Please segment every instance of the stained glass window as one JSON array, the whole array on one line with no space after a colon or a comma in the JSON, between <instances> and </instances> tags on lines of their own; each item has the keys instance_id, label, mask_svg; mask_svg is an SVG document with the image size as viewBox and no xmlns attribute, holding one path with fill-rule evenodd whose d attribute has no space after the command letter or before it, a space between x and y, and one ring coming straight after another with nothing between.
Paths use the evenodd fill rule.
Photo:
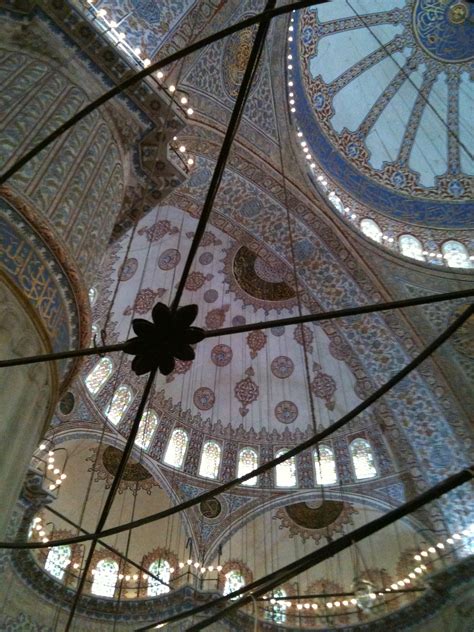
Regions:
<instances>
[{"instance_id":1,"label":"stained glass window","mask_svg":"<svg viewBox=\"0 0 474 632\"><path fill-rule=\"evenodd\" d=\"M163 583L152 577L148 577L147 595L152 597L169 592L170 588L164 584L169 584L170 580L170 565L166 560L158 559L151 563L149 567L149 571L158 577Z\"/></svg>"},{"instance_id":2,"label":"stained glass window","mask_svg":"<svg viewBox=\"0 0 474 632\"><path fill-rule=\"evenodd\" d=\"M93 573L93 581L91 589L91 593L98 596L109 597L113 597L115 592L116 583L118 578L119 568L118 563L111 559L106 558L99 561L96 566Z\"/></svg>"},{"instance_id":3,"label":"stained glass window","mask_svg":"<svg viewBox=\"0 0 474 632\"><path fill-rule=\"evenodd\" d=\"M106 411L106 416L113 425L117 425L122 418L131 402L133 397L131 389L125 385L121 385L115 392L109 407Z\"/></svg>"},{"instance_id":4,"label":"stained glass window","mask_svg":"<svg viewBox=\"0 0 474 632\"><path fill-rule=\"evenodd\" d=\"M401 253L406 256L422 261L426 260L423 254L423 248L421 243L414 235L406 234L399 237L399 245Z\"/></svg>"},{"instance_id":5,"label":"stained glass window","mask_svg":"<svg viewBox=\"0 0 474 632\"><path fill-rule=\"evenodd\" d=\"M257 453L254 449L250 448L244 448L240 450L238 460L238 472L237 476L240 477L250 472L258 467L258 457ZM249 479L241 484L248 486L255 486L257 482L257 477Z\"/></svg>"},{"instance_id":6,"label":"stained glass window","mask_svg":"<svg viewBox=\"0 0 474 632\"><path fill-rule=\"evenodd\" d=\"M235 569L234 569L225 574L225 582L223 592L224 596L229 594L241 588L245 585L245 581L241 572Z\"/></svg>"},{"instance_id":7,"label":"stained glass window","mask_svg":"<svg viewBox=\"0 0 474 632\"><path fill-rule=\"evenodd\" d=\"M69 565L71 556L71 547L68 545L62 545L50 549L47 556L45 564L45 570L51 575L59 580L62 580L67 566Z\"/></svg>"},{"instance_id":8,"label":"stained glass window","mask_svg":"<svg viewBox=\"0 0 474 632\"><path fill-rule=\"evenodd\" d=\"M204 443L201 456L201 461L199 471L199 475L205 477L214 479L217 478L218 474L221 456L221 447L216 441L208 441Z\"/></svg>"},{"instance_id":9,"label":"stained glass window","mask_svg":"<svg viewBox=\"0 0 474 632\"><path fill-rule=\"evenodd\" d=\"M291 458L280 464L276 466L276 487L295 487L297 483L296 472L296 462L294 457ZM282 456L288 450L284 449L277 452L276 457Z\"/></svg>"},{"instance_id":10,"label":"stained glass window","mask_svg":"<svg viewBox=\"0 0 474 632\"><path fill-rule=\"evenodd\" d=\"M449 240L442 244L442 252L449 267L462 268L468 268L473 267L474 263L470 261L466 247L460 242L453 240Z\"/></svg>"},{"instance_id":11,"label":"stained glass window","mask_svg":"<svg viewBox=\"0 0 474 632\"><path fill-rule=\"evenodd\" d=\"M138 446L146 450L150 445L153 436L158 424L158 416L154 410L147 410L142 417L135 441Z\"/></svg>"},{"instance_id":12,"label":"stained glass window","mask_svg":"<svg viewBox=\"0 0 474 632\"><path fill-rule=\"evenodd\" d=\"M329 446L321 445L319 448L319 460L317 450L314 451L314 461L316 476L316 480L319 485L329 485L337 483L337 474L335 458L333 451Z\"/></svg>"},{"instance_id":13,"label":"stained glass window","mask_svg":"<svg viewBox=\"0 0 474 632\"><path fill-rule=\"evenodd\" d=\"M188 442L188 434L182 429L176 427L172 434L165 453L164 460L165 463L176 468L182 468Z\"/></svg>"},{"instance_id":14,"label":"stained glass window","mask_svg":"<svg viewBox=\"0 0 474 632\"><path fill-rule=\"evenodd\" d=\"M372 478L376 476L377 474L373 452L370 444L366 439L358 438L351 442L350 447L350 451L353 465L356 477L358 480Z\"/></svg>"},{"instance_id":15,"label":"stained glass window","mask_svg":"<svg viewBox=\"0 0 474 632\"><path fill-rule=\"evenodd\" d=\"M105 358L101 358L87 376L85 380L85 384L87 388L92 395L96 395L109 378L112 372L113 366L112 361L106 357Z\"/></svg>"},{"instance_id":16,"label":"stained glass window","mask_svg":"<svg viewBox=\"0 0 474 632\"><path fill-rule=\"evenodd\" d=\"M282 589L278 589L273 592L273 596L270 600L272 610L265 610L265 614L264 616L265 620L272 621L276 623L281 624L285 623L286 619L286 610L287 606L284 598L287 596L285 591Z\"/></svg>"},{"instance_id":17,"label":"stained glass window","mask_svg":"<svg viewBox=\"0 0 474 632\"><path fill-rule=\"evenodd\" d=\"M333 191L328 194L328 198L333 205L334 205L336 209L340 211L341 213L344 212L344 206L341 200L334 191Z\"/></svg>"},{"instance_id":18,"label":"stained glass window","mask_svg":"<svg viewBox=\"0 0 474 632\"><path fill-rule=\"evenodd\" d=\"M374 220L367 218L361 220L360 227L363 233L371 239L375 241L380 243L382 240L382 232L380 228Z\"/></svg>"}]
</instances>

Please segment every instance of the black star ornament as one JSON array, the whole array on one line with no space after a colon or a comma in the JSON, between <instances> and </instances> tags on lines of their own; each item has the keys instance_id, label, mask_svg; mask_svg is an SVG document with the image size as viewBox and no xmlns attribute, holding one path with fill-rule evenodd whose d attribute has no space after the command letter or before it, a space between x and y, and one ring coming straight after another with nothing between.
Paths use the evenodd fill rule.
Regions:
<instances>
[{"instance_id":1,"label":"black star ornament","mask_svg":"<svg viewBox=\"0 0 474 632\"><path fill-rule=\"evenodd\" d=\"M142 375L158 368L163 375L171 374L175 366L175 358L184 361L191 361L196 357L192 345L204 340L205 334L203 329L191 326L198 313L198 306L194 304L184 306L172 312L169 307L161 303L157 303L152 311L153 323L143 319L134 319L132 323L133 331L138 336L127 341L124 352L135 356L132 362L132 370L138 375Z\"/></svg>"}]
</instances>

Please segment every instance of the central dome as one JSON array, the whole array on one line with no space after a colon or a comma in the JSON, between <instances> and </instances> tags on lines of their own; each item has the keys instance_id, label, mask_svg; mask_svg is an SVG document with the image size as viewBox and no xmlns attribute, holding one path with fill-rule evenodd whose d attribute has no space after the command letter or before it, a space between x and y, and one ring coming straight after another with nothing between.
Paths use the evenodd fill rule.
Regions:
<instances>
[{"instance_id":1,"label":"central dome","mask_svg":"<svg viewBox=\"0 0 474 632\"><path fill-rule=\"evenodd\" d=\"M345 2L333 2L294 14L292 26L296 37L290 36L290 76L295 106L293 110L312 157L359 209L370 209L386 220L425 228L460 231L474 226L474 215L472 206L474 163L471 150L474 140L470 120L474 95L472 54L474 33L473 7L460 1L354 0Z\"/></svg>"}]
</instances>

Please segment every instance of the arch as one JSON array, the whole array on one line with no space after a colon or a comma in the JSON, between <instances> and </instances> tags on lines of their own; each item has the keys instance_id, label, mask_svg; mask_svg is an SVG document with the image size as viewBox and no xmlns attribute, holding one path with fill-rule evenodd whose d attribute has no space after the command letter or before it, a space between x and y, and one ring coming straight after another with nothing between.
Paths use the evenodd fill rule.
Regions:
<instances>
[{"instance_id":1,"label":"arch","mask_svg":"<svg viewBox=\"0 0 474 632\"><path fill-rule=\"evenodd\" d=\"M99 560L93 572L93 580L91 588L91 593L98 596L114 598L115 590L119 572L119 565L115 560L108 558L104 558Z\"/></svg>"},{"instance_id":2,"label":"arch","mask_svg":"<svg viewBox=\"0 0 474 632\"><path fill-rule=\"evenodd\" d=\"M199 475L207 478L216 479L218 476L222 450L220 445L216 441L210 440L204 443L202 450L199 471Z\"/></svg>"},{"instance_id":3,"label":"arch","mask_svg":"<svg viewBox=\"0 0 474 632\"><path fill-rule=\"evenodd\" d=\"M227 595L245 586L245 580L243 574L240 570L234 568L229 571L225 574L225 579L223 589L223 596Z\"/></svg>"},{"instance_id":4,"label":"arch","mask_svg":"<svg viewBox=\"0 0 474 632\"><path fill-rule=\"evenodd\" d=\"M133 398L132 390L126 385L121 384L115 392L111 402L105 414L109 421L115 426L119 424L131 402Z\"/></svg>"},{"instance_id":5,"label":"arch","mask_svg":"<svg viewBox=\"0 0 474 632\"><path fill-rule=\"evenodd\" d=\"M273 592L272 597L270 600L271 610L266 609L264 615L264 619L279 624L284 624L286 621L286 611L287 607L285 599L287 596L286 590L279 588Z\"/></svg>"},{"instance_id":6,"label":"arch","mask_svg":"<svg viewBox=\"0 0 474 632\"><path fill-rule=\"evenodd\" d=\"M275 483L277 487L296 487L297 483L296 464L295 456L291 458L275 467ZM275 459L287 452L287 449L282 449L275 454Z\"/></svg>"},{"instance_id":7,"label":"arch","mask_svg":"<svg viewBox=\"0 0 474 632\"><path fill-rule=\"evenodd\" d=\"M441 249L447 264L449 267L460 268L469 268L473 267L473 263L470 259L467 249L463 244L455 240L448 240L442 244Z\"/></svg>"},{"instance_id":8,"label":"arch","mask_svg":"<svg viewBox=\"0 0 474 632\"><path fill-rule=\"evenodd\" d=\"M413 235L409 234L404 234L399 237L399 246L401 254L408 257L421 261L425 261L425 257L423 254L423 247L419 239Z\"/></svg>"},{"instance_id":9,"label":"arch","mask_svg":"<svg viewBox=\"0 0 474 632\"><path fill-rule=\"evenodd\" d=\"M182 468L188 443L188 434L183 428L175 428L170 439L163 459L164 463L178 469Z\"/></svg>"},{"instance_id":10,"label":"arch","mask_svg":"<svg viewBox=\"0 0 474 632\"><path fill-rule=\"evenodd\" d=\"M135 441L136 444L141 448L145 450L149 448L152 439L158 425L158 414L152 409L145 410L145 412L140 422L140 424Z\"/></svg>"},{"instance_id":11,"label":"arch","mask_svg":"<svg viewBox=\"0 0 474 632\"><path fill-rule=\"evenodd\" d=\"M258 467L258 455L255 449L249 447L245 447L239 451L238 460L238 469L237 476L240 477L250 472ZM255 486L257 483L257 477L254 477L242 483L242 485L251 486Z\"/></svg>"},{"instance_id":12,"label":"arch","mask_svg":"<svg viewBox=\"0 0 474 632\"><path fill-rule=\"evenodd\" d=\"M352 463L356 478L358 480L373 478L377 476L377 472L373 450L370 443L366 439L360 438L355 438L350 444L350 451Z\"/></svg>"},{"instance_id":13,"label":"arch","mask_svg":"<svg viewBox=\"0 0 474 632\"><path fill-rule=\"evenodd\" d=\"M147 592L147 596L152 597L158 596L166 593L170 591L169 585L171 574L171 566L167 560L161 558L153 561L148 567L149 571L158 577L163 583L152 577L148 577Z\"/></svg>"},{"instance_id":14,"label":"arch","mask_svg":"<svg viewBox=\"0 0 474 632\"><path fill-rule=\"evenodd\" d=\"M100 390L111 376L113 368L113 364L110 358L105 357L100 359L86 377L85 382L86 387L91 395L95 396Z\"/></svg>"},{"instance_id":15,"label":"arch","mask_svg":"<svg viewBox=\"0 0 474 632\"><path fill-rule=\"evenodd\" d=\"M50 549L46 558L44 568L48 573L60 581L63 579L66 567L70 564L72 551L70 545L61 545Z\"/></svg>"},{"instance_id":16,"label":"arch","mask_svg":"<svg viewBox=\"0 0 474 632\"><path fill-rule=\"evenodd\" d=\"M332 485L337 483L337 471L335 458L333 450L327 445L323 444L319 446L319 459L318 456L318 450L313 450L313 455L316 479L317 484L322 485Z\"/></svg>"},{"instance_id":17,"label":"arch","mask_svg":"<svg viewBox=\"0 0 474 632\"><path fill-rule=\"evenodd\" d=\"M378 243L381 243L383 234L378 224L373 220L369 218L365 218L360 221L360 228L363 233L368 237Z\"/></svg>"}]
</instances>

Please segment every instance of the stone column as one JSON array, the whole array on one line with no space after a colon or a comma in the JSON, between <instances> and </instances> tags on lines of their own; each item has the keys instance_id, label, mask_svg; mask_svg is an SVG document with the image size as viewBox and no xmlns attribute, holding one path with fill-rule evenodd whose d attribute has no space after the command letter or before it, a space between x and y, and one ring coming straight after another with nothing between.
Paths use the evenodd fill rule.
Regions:
<instances>
[{"instance_id":1,"label":"stone column","mask_svg":"<svg viewBox=\"0 0 474 632\"><path fill-rule=\"evenodd\" d=\"M0 444L1 448L0 465L0 540L4 538L10 517L21 490L31 457L46 429L57 397L57 379L56 370L52 363L0 369ZM48 352L50 350L47 336L38 317L30 306L22 299L20 294L4 277L0 275L0 357L4 359Z\"/></svg>"}]
</instances>

